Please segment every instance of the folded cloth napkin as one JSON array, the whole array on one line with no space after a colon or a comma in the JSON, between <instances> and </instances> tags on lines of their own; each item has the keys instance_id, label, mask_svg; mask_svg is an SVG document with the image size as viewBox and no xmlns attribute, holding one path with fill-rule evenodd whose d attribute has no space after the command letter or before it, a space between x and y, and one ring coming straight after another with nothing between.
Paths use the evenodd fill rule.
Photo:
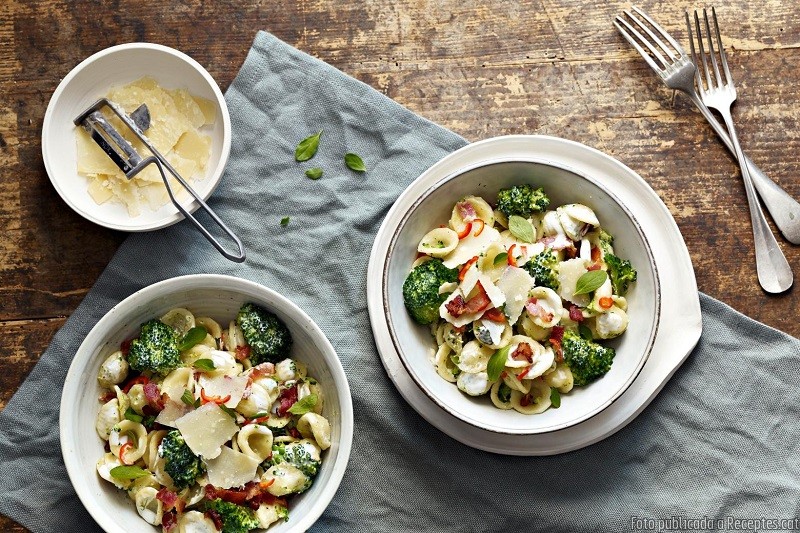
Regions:
<instances>
[{"instance_id":1,"label":"folded cloth napkin","mask_svg":"<svg viewBox=\"0 0 800 533\"><path fill-rule=\"evenodd\" d=\"M712 519L715 529L731 529L732 519L787 518L799 516L800 470L797 375L800 368L800 345L795 339L751 320L712 298L701 295L704 332L697 348L650 406L624 430L588 448L555 457L523 458L494 455L461 445L428 424L404 402L384 372L372 338L365 298L366 270L371 243L384 214L403 189L428 166L466 143L464 139L417 116L362 83L264 33L259 33L242 69L225 96L231 113L234 140L228 170L210 203L247 243L248 260L240 266L226 261L185 221L159 232L131 235L0 415L0 511L36 532L99 530L74 494L61 459L57 429L60 392L70 361L87 332L111 307L142 286L173 276L205 272L237 275L274 288L304 308L328 336L340 356L351 385L355 411L354 444L347 473L331 504L313 531L618 531L656 528L655 519ZM298 140L323 129L320 151L310 163L298 164L292 155ZM369 170L362 175L348 170L342 159L346 151L361 154ZM311 166L323 167L325 175L315 182L302 175ZM707 529L673 521L666 529ZM291 217L285 228L278 223L285 216Z\"/></svg>"}]
</instances>

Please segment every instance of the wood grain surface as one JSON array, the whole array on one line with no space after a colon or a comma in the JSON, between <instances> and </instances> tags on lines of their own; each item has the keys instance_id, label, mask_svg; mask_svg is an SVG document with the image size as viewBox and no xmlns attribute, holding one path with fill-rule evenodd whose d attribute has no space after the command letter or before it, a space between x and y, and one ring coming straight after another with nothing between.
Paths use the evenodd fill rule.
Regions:
<instances>
[{"instance_id":1,"label":"wood grain surface","mask_svg":"<svg viewBox=\"0 0 800 533\"><path fill-rule=\"evenodd\" d=\"M694 263L699 289L755 319L795 336L800 335L800 299L794 290L779 296L766 295L759 287L755 273L752 232L739 169L687 98L666 89L613 27L610 20L630 5L616 1L564 0L507 2L479 0L299 0L289 1L178 0L172 1L3 0L0 4L0 314L0 409L4 406L49 343L52 336L85 295L126 236L85 221L61 200L49 182L42 163L40 140L43 117L50 96L62 78L82 59L108 46L131 41L156 42L183 50L206 67L224 91L237 73L257 30L263 29L363 81L416 112L474 141L502 134L547 134L579 141L614 156L639 173L663 199L680 227ZM762 169L796 198L800 198L800 76L800 3L775 0L731 0L717 12L740 99L733 112L745 150ZM697 6L678 0L646 0L640 5L687 45L683 11ZM800 248L780 240L791 265L800 273ZM0 517L0 531L26 531L10 520Z\"/></svg>"}]
</instances>

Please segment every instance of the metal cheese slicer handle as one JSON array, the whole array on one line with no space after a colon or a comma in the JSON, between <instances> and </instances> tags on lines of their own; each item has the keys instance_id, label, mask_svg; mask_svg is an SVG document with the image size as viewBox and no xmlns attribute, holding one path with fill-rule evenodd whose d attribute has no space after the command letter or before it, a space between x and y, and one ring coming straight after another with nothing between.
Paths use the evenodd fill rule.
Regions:
<instances>
[{"instance_id":1,"label":"metal cheese slicer handle","mask_svg":"<svg viewBox=\"0 0 800 533\"><path fill-rule=\"evenodd\" d=\"M144 105L132 113L130 117L115 104L105 98L101 98L75 119L73 123L86 129L95 141L125 174L129 180L150 164L155 164L158 169L173 204L225 258L235 262L243 262L246 257L242 242L228 227L144 135L142 131L149 127L149 113ZM237 252L230 252L179 202L169 182L165 169L187 190L220 229L236 244ZM153 154L143 158L136 150L106 119L100 110L105 107L111 109L145 146Z\"/></svg>"}]
</instances>

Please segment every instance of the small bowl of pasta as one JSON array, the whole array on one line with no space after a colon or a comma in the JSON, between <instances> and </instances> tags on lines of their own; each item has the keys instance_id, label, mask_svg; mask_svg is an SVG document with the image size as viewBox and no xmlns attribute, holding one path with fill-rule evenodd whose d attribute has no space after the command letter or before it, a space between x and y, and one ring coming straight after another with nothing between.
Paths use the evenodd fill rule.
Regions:
<instances>
[{"instance_id":1,"label":"small bowl of pasta","mask_svg":"<svg viewBox=\"0 0 800 533\"><path fill-rule=\"evenodd\" d=\"M384 309L391 339L403 365L417 386L444 411L478 428L492 432L521 435L551 432L578 424L604 410L631 385L644 365L656 337L660 304L660 286L650 245L635 217L604 184L590 175L550 161L519 157L482 161L443 177L419 197L403 199L408 207L393 232L383 272Z\"/></svg>"},{"instance_id":2,"label":"small bowl of pasta","mask_svg":"<svg viewBox=\"0 0 800 533\"><path fill-rule=\"evenodd\" d=\"M151 532L284 531L307 530L322 513L339 487L352 446L353 415L348 383L336 353L320 329L299 307L270 289L243 279L217 275L192 275L170 279L142 289L115 306L92 329L77 352L67 376L61 402L60 429L63 458L75 490L88 511L105 531Z\"/></svg>"}]
</instances>

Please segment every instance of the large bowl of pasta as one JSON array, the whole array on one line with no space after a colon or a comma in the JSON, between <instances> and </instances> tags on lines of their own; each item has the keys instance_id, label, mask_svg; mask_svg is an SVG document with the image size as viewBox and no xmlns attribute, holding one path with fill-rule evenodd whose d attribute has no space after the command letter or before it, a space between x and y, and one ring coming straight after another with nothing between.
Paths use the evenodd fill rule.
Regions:
<instances>
[{"instance_id":1,"label":"large bowl of pasta","mask_svg":"<svg viewBox=\"0 0 800 533\"><path fill-rule=\"evenodd\" d=\"M657 333L660 308L660 284L649 241L633 213L617 199L615 191L589 173L524 152L508 157L469 158L469 164L456 169L437 164L418 179L433 185L425 189L410 187L387 217L391 239L383 259L382 284L383 311L393 347L414 383L441 409L478 429L501 434L528 435L552 432L578 424L607 408L633 383L646 362ZM483 149L469 146L461 151ZM504 139L513 145L516 137Z\"/></svg>"},{"instance_id":2,"label":"large bowl of pasta","mask_svg":"<svg viewBox=\"0 0 800 533\"><path fill-rule=\"evenodd\" d=\"M302 309L276 292L251 281L228 276L200 274L167 279L136 292L111 309L89 332L76 354L65 380L60 409L60 442L68 475L83 504L100 526L108 532L263 530L281 532L306 530L319 518L336 492L346 468L352 444L353 412L348 383L339 359L324 334Z\"/></svg>"}]
</instances>

